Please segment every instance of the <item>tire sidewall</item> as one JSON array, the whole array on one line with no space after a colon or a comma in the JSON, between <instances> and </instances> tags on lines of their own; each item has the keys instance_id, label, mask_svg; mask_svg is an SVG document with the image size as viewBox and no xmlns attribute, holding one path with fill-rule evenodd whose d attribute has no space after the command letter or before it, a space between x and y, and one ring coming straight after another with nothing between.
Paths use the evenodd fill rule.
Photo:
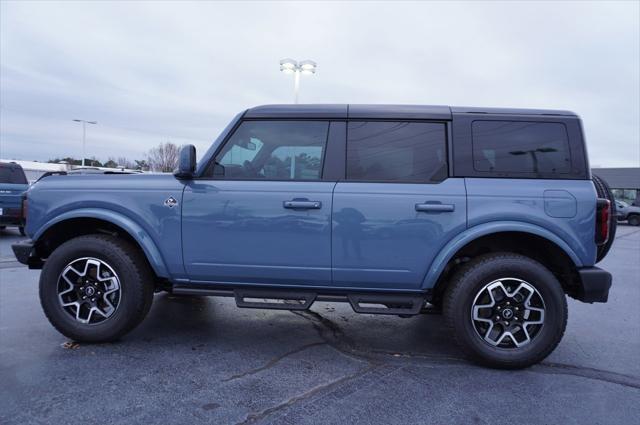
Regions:
<instances>
[{"instance_id":1,"label":"tire sidewall","mask_svg":"<svg viewBox=\"0 0 640 425\"><path fill-rule=\"evenodd\" d=\"M567 309L565 295L559 283L553 274L541 265L532 260L508 257L490 262L481 262L469 272L464 275L459 294L454 307L457 313L453 319L456 333L474 357L479 359L483 363L498 367L523 367L538 362L548 355L558 343L562 336L566 325ZM530 284L540 293L545 305L545 318L543 326L528 344L520 348L510 349L495 347L486 342L476 333L472 320L472 308L475 297L484 286L500 278L518 278Z\"/></svg>"},{"instance_id":2,"label":"tire sidewall","mask_svg":"<svg viewBox=\"0 0 640 425\"><path fill-rule=\"evenodd\" d=\"M40 279L40 295L41 303L46 315L59 331L70 338L81 341L100 341L111 340L113 335L118 335L128 327L130 319L135 312L140 301L140 291L135 289L140 283L138 274L131 261L116 244L99 238L77 238L62 245L48 258L42 271ZM58 280L61 273L67 265L78 259L87 257L92 257L106 262L118 276L120 284L120 299L116 310L108 319L96 324L84 324L78 321L61 306L58 297Z\"/></svg>"}]
</instances>

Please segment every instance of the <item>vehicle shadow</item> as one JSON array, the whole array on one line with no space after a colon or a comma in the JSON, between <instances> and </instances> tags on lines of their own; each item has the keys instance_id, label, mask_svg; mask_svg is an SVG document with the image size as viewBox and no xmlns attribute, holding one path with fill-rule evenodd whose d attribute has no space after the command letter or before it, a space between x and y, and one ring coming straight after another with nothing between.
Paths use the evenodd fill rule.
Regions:
<instances>
[{"instance_id":1,"label":"vehicle shadow","mask_svg":"<svg viewBox=\"0 0 640 425\"><path fill-rule=\"evenodd\" d=\"M420 315L407 318L383 315L357 314L346 304L315 303L309 311L239 309L232 298L218 298L157 294L150 314L138 328L125 338L126 343L142 340L147 343L193 346L215 346L217 350L225 351L230 350L252 352L264 350L266 346L281 345L294 347L312 343L323 342L346 354L369 356L382 356L407 357L449 360L458 360L462 358L440 315Z\"/></svg>"}]
</instances>

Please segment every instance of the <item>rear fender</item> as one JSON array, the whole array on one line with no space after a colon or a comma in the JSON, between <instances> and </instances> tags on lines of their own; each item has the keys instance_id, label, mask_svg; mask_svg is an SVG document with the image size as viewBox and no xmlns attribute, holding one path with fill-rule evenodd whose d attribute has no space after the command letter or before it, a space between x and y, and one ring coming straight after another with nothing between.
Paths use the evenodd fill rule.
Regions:
<instances>
[{"instance_id":1,"label":"rear fender","mask_svg":"<svg viewBox=\"0 0 640 425\"><path fill-rule=\"evenodd\" d=\"M457 252L465 246L476 239L491 234L503 232L518 232L529 233L546 239L560 247L571 259L576 267L583 267L582 262L578 256L565 241L549 231L539 226L533 224L521 222L493 222L491 223L485 223L468 229L448 242L431 264L425 277L422 283L422 289L428 289L433 288L450 260L454 257Z\"/></svg>"}]
</instances>

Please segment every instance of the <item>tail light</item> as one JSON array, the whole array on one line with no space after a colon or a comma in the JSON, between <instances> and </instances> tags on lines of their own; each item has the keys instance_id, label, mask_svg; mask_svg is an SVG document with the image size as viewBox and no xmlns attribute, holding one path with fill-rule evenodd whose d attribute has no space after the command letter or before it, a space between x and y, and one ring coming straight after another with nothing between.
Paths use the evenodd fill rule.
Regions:
<instances>
[{"instance_id":1,"label":"tail light","mask_svg":"<svg viewBox=\"0 0 640 425\"><path fill-rule=\"evenodd\" d=\"M596 229L595 240L596 244L601 245L605 244L608 240L609 236L610 223L611 217L611 205L609 200L600 198L597 200L596 221Z\"/></svg>"},{"instance_id":2,"label":"tail light","mask_svg":"<svg viewBox=\"0 0 640 425\"><path fill-rule=\"evenodd\" d=\"M26 195L24 195L22 199L22 218L24 223L26 223L27 218L28 214L28 201Z\"/></svg>"}]
</instances>

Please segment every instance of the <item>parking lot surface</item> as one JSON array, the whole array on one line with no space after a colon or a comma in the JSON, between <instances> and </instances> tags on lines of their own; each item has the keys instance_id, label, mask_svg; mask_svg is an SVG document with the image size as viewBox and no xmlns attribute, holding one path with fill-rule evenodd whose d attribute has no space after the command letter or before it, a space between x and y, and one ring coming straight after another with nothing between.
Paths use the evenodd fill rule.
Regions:
<instances>
[{"instance_id":1,"label":"parking lot surface","mask_svg":"<svg viewBox=\"0 0 640 425\"><path fill-rule=\"evenodd\" d=\"M603 424L637 423L640 411L640 227L620 226L610 255L598 265L614 273L614 280L608 303L588 305L569 299L569 320L566 333L557 350L541 364L522 371L496 371L475 366L464 359L443 327L442 316L424 315L406 319L393 316L356 315L347 305L317 303L307 312L236 309L233 299L182 297L158 294L147 320L118 343L90 345L75 344L56 332L43 315L38 298L38 271L32 271L14 261L9 245L20 238L15 230L0 231L0 424L58 423L187 423L248 424L252 423L309 424L383 423L388 424L434 423Z\"/></svg>"}]
</instances>

